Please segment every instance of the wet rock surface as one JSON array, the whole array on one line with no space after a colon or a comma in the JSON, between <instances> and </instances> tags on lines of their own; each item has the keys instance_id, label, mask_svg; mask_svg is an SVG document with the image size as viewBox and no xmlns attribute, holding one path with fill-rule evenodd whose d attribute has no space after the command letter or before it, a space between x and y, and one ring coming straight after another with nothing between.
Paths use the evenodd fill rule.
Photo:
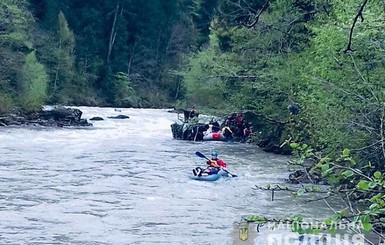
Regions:
<instances>
[{"instance_id":1,"label":"wet rock surface","mask_svg":"<svg viewBox=\"0 0 385 245\"><path fill-rule=\"evenodd\" d=\"M73 108L58 107L48 110L43 110L36 112L28 113L16 112L8 115L0 116L0 126L28 126L26 125L39 126L62 127L67 126L93 126L85 119L81 119L82 113L81 110Z\"/></svg>"}]
</instances>

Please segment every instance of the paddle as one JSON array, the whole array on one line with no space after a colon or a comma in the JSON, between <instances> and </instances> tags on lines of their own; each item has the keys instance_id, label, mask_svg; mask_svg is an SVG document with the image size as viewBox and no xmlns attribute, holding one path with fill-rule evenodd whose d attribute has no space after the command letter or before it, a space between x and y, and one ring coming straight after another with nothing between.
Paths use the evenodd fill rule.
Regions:
<instances>
[{"instance_id":1,"label":"paddle","mask_svg":"<svg viewBox=\"0 0 385 245\"><path fill-rule=\"evenodd\" d=\"M198 151L195 153L198 157L207 159L207 160L211 161L211 159L207 158L205 155ZM228 171L228 170L221 167L222 170L226 172L232 177L239 177L235 174L233 174Z\"/></svg>"}]
</instances>

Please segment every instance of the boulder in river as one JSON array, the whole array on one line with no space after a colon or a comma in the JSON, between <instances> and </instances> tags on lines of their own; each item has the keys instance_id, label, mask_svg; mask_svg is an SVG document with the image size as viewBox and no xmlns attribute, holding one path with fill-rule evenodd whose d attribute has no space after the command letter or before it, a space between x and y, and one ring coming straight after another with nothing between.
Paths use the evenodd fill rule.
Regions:
<instances>
[{"instance_id":1,"label":"boulder in river","mask_svg":"<svg viewBox=\"0 0 385 245\"><path fill-rule=\"evenodd\" d=\"M93 117L90 119L88 120L95 121L100 121L105 120L101 117L96 116L98 117Z\"/></svg>"},{"instance_id":2,"label":"boulder in river","mask_svg":"<svg viewBox=\"0 0 385 245\"><path fill-rule=\"evenodd\" d=\"M93 125L86 120L81 118L83 112L78 109L73 108L57 107L52 108L54 109L46 110L42 110L37 112L25 113L18 112L18 113L8 115L0 118L0 125L6 126L19 125L31 125L38 126L36 125L45 126L57 126L61 127L66 126L91 126Z\"/></svg>"},{"instance_id":3,"label":"boulder in river","mask_svg":"<svg viewBox=\"0 0 385 245\"><path fill-rule=\"evenodd\" d=\"M128 119L129 117L130 116L123 115L120 115L116 116L112 116L107 118L114 119Z\"/></svg>"}]
</instances>

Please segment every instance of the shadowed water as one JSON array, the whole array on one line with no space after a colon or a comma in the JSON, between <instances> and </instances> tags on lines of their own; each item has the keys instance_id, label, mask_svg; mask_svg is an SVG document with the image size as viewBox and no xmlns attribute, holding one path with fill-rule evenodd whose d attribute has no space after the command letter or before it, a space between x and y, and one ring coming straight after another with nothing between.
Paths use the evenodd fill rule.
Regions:
<instances>
[{"instance_id":1,"label":"shadowed water","mask_svg":"<svg viewBox=\"0 0 385 245\"><path fill-rule=\"evenodd\" d=\"M81 107L84 119L99 115L106 120L93 122L93 128L45 128L41 127L19 128L0 128L0 244L223 244L235 244L238 239L234 227L244 214L258 214L270 217L286 217L293 213L300 213L306 216L324 216L331 213L324 205L301 205L292 201L289 194L276 193L274 202L271 201L271 193L253 190L254 185L283 184L288 175L287 157L268 154L251 145L220 142L199 142L177 141L172 138L170 127L177 117L165 110L145 109L122 109L118 112L111 108L93 108ZM240 177L223 179L213 182L201 182L188 179L192 168L204 164L203 160L195 156L196 150L208 155L211 150L216 150L227 163L230 171ZM261 235L249 244L266 244L265 236ZM129 115L129 119L123 120L106 118L120 114Z\"/></svg>"}]
</instances>

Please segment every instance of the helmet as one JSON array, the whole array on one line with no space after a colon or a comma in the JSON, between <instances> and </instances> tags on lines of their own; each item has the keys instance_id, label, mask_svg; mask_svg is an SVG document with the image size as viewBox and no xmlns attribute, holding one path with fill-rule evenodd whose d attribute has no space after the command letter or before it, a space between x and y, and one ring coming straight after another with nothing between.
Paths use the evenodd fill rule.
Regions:
<instances>
[{"instance_id":1,"label":"helmet","mask_svg":"<svg viewBox=\"0 0 385 245\"><path fill-rule=\"evenodd\" d=\"M211 153L211 156L218 156L218 153L214 151Z\"/></svg>"}]
</instances>

